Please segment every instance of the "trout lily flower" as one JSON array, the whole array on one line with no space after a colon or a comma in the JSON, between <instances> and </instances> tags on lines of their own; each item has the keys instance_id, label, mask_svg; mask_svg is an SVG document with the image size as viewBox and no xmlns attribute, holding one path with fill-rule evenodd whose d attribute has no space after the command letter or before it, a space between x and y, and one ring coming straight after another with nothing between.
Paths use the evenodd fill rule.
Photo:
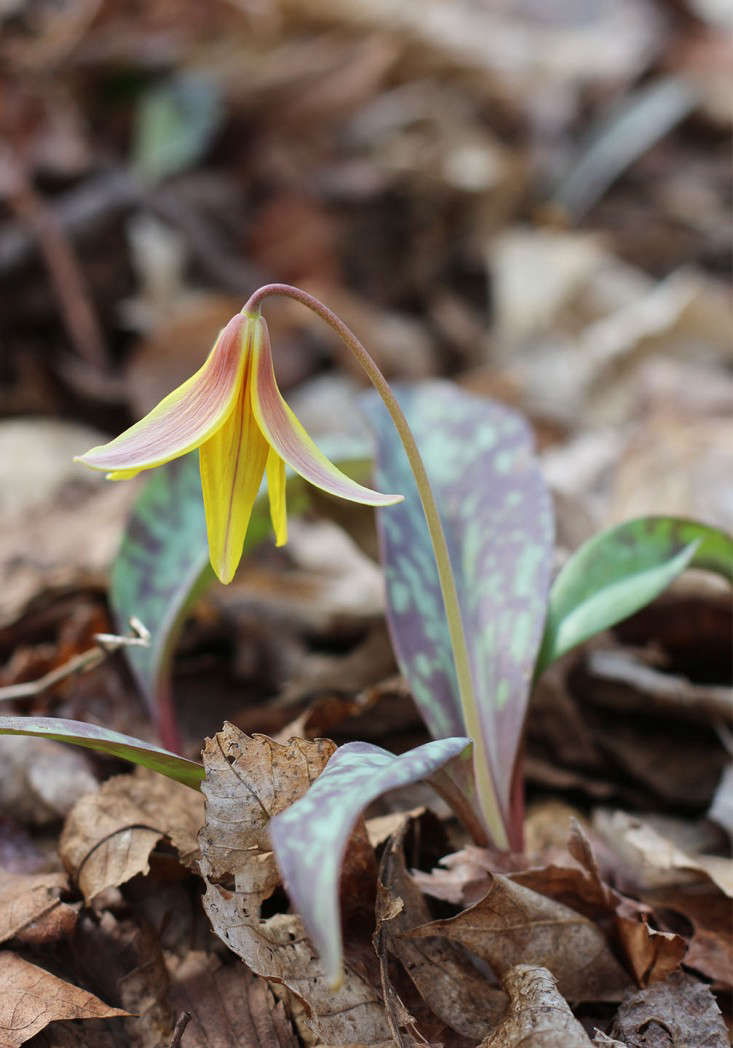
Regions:
<instances>
[{"instance_id":1,"label":"trout lily flower","mask_svg":"<svg viewBox=\"0 0 733 1048\"><path fill-rule=\"evenodd\" d=\"M212 568L223 583L231 582L240 560L254 503L266 473L272 524L277 546L286 543L285 463L316 487L334 495L370 506L386 506L401 501L402 496L381 494L360 485L345 475L318 449L283 398L276 383L267 325L260 313L240 313L222 329L205 363L193 376L162 400L147 416L107 444L96 447L76 459L91 468L107 472L108 479L120 481L198 449L209 546Z\"/></svg>"}]
</instances>

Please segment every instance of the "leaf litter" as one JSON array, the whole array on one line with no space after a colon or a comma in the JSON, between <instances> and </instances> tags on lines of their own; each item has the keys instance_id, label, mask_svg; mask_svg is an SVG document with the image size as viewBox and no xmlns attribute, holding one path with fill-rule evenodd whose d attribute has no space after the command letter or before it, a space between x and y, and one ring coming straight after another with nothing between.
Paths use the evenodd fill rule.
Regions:
<instances>
[{"instance_id":1,"label":"leaf litter","mask_svg":"<svg viewBox=\"0 0 733 1048\"><path fill-rule=\"evenodd\" d=\"M36 680L83 648L85 628L64 630L85 607L105 630L108 573L136 486L99 486L68 467L79 427L117 431L171 388L261 273L310 284L354 325L392 377L451 375L480 395L498 395L528 416L544 450L545 475L561 493L569 538L560 535L558 561L597 529L649 511L699 517L730 529L730 309L724 289L730 228L722 39L712 4L629 1L579 15L573 5L475 7L467 3L361 6L345 0L303 5L158 4L136 15L111 2L38 11L21 0L1 13L4 105L0 130L44 214L65 239L103 338L97 354L78 323L78 290L59 276L1 161L0 271L4 283L0 413L3 491L0 497L0 668L2 684ZM180 714L189 757L227 716L251 734L219 733L232 765L209 747L205 806L194 790L41 740L3 738L0 825L3 1035L9 1044L167 1046L184 1012L183 1047L208 1044L385 1043L397 1033L408 1043L515 1045L528 1038L554 1045L597 1044L725 1044L718 1007L732 983L729 842L704 815L729 828L725 781L731 622L729 593L689 579L635 619L550 668L532 696L525 746L532 797L567 798L586 829L570 831L567 806L546 815L551 835L508 863L470 844L441 808L450 842L437 850L425 828L370 846L360 826L349 845L342 894L347 971L343 1014L318 979L318 963L282 893L266 822L315 778L333 748L323 740L277 746L252 733L282 730L297 714L299 731L407 749L426 740L385 644L359 647L383 618L380 574L352 542L374 555L374 535L346 518L314 525L315 505L289 553L255 553L231 593L210 593L188 619L173 667L173 692L195 696L197 717ZM122 658L2 712L74 719L153 739ZM303 382L326 430L322 380L339 377L339 419L353 418L353 376L326 369L335 346L300 313L283 308L274 339L283 388ZM447 936L409 934L463 920L491 885L500 916L519 913L523 946L503 957L501 921L482 936L485 959ZM152 183L142 189L129 174L146 142L131 134L135 106L184 133L175 150L141 157ZM661 84L673 100L697 93L695 112L666 133L638 89ZM615 184L588 183L597 144L610 151ZM578 206L577 185L596 199L579 225L548 209ZM619 112L639 130L637 160L615 134ZM218 942L194 920L202 877ZM537 916L574 932L548 943L538 935ZM214 103L216 137L195 130L205 104ZM607 977L584 978L578 960L601 957Z\"/></svg>"}]
</instances>

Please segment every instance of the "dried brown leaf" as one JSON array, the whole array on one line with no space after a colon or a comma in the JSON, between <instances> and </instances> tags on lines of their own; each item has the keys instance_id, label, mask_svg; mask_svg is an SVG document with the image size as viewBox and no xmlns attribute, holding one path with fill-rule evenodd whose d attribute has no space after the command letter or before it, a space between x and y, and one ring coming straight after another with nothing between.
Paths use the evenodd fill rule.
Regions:
<instances>
[{"instance_id":1,"label":"dried brown leaf","mask_svg":"<svg viewBox=\"0 0 733 1048\"><path fill-rule=\"evenodd\" d=\"M567 849L578 866L552 866L532 869L512 875L512 880L569 906L595 921L611 920L628 965L639 985L644 986L664 978L679 966L687 948L684 940L674 933L657 931L648 924L649 907L621 895L603 882L589 840L578 822L574 819Z\"/></svg>"},{"instance_id":2,"label":"dried brown leaf","mask_svg":"<svg viewBox=\"0 0 733 1048\"><path fill-rule=\"evenodd\" d=\"M169 999L179 1014L185 1010L191 1014L184 1041L186 1048L237 1048L241 1045L257 1044L261 1048L298 1048L298 1040L281 1002L276 1002L265 980L255 975L239 962L225 966L215 955L199 951L191 951L173 973Z\"/></svg>"},{"instance_id":3,"label":"dried brown leaf","mask_svg":"<svg viewBox=\"0 0 733 1048\"><path fill-rule=\"evenodd\" d=\"M299 916L279 913L263 920L259 909L281 883L270 845L268 831L269 819L295 801L319 775L335 747L329 740L309 741L294 739L285 747L261 735L249 737L228 723L220 733L207 741L202 755L207 774L202 789L206 799L206 821L200 835L201 871L207 885L203 904L217 934L257 974L283 985L305 1003L305 1022L322 1041L331 1044L378 1044L390 1036L379 994L368 979L347 963L343 985L337 990L329 989L322 968L306 936Z\"/></svg>"},{"instance_id":4,"label":"dried brown leaf","mask_svg":"<svg viewBox=\"0 0 733 1048\"><path fill-rule=\"evenodd\" d=\"M629 978L611 952L605 937L596 924L572 909L499 875L492 875L490 889L481 901L454 918L432 922L415 929L411 934L418 937L442 935L462 943L489 963L499 976L516 963L549 965L562 995L573 1001L619 1001L629 984Z\"/></svg>"},{"instance_id":5,"label":"dried brown leaf","mask_svg":"<svg viewBox=\"0 0 733 1048\"><path fill-rule=\"evenodd\" d=\"M68 878L64 873L54 872L31 874L15 874L0 870L0 942L16 936L34 922L38 922L60 907L60 895L68 887Z\"/></svg>"},{"instance_id":6,"label":"dried brown leaf","mask_svg":"<svg viewBox=\"0 0 733 1048\"><path fill-rule=\"evenodd\" d=\"M16 1048L24 1043L50 1023L57 1020L108 1018L126 1016L126 1012L108 1006L94 995L53 975L12 952L2 951L0 955L0 983L2 990L0 997L0 1048Z\"/></svg>"},{"instance_id":7,"label":"dried brown leaf","mask_svg":"<svg viewBox=\"0 0 733 1048\"><path fill-rule=\"evenodd\" d=\"M431 918L424 898L413 878L407 873L402 845L406 826L403 822L402 832L396 834L385 850L381 864L375 942L378 953L388 951L398 958L430 1009L455 1031L475 1041L485 1036L497 1023L506 1009L506 995L483 978L456 944L439 937L416 940L405 934Z\"/></svg>"},{"instance_id":8,"label":"dried brown leaf","mask_svg":"<svg viewBox=\"0 0 733 1048\"><path fill-rule=\"evenodd\" d=\"M669 976L665 981L627 996L618 1009L611 1034L625 1042L628 1048L665 1048L687 1045L697 1048L727 1048L729 1043L726 1026L717 1004L707 985L682 971Z\"/></svg>"},{"instance_id":9,"label":"dried brown leaf","mask_svg":"<svg viewBox=\"0 0 733 1048\"><path fill-rule=\"evenodd\" d=\"M509 1008L508 1013L497 1029L481 1042L480 1048L562 1048L590 1048L591 1042L580 1024L574 1017L567 1003L558 991L554 977L547 969L528 965L518 965L508 969L503 978L503 983L509 997Z\"/></svg>"},{"instance_id":10,"label":"dried brown leaf","mask_svg":"<svg viewBox=\"0 0 733 1048\"><path fill-rule=\"evenodd\" d=\"M597 827L624 862L623 875L642 899L664 917L664 909L680 913L692 923L693 933L685 958L687 965L726 985L733 985L733 928L730 918L730 888L726 874L732 860L720 859L711 863L711 857L690 856L647 824L622 812L597 812L595 820Z\"/></svg>"},{"instance_id":11,"label":"dried brown leaf","mask_svg":"<svg viewBox=\"0 0 733 1048\"><path fill-rule=\"evenodd\" d=\"M107 780L99 790L82 798L68 816L60 841L60 854L67 868L76 880L87 902L103 890L123 884L137 874L147 872L150 853L159 840L167 837L177 850L182 863L195 869L197 853L196 836L203 822L203 798L193 790L140 766L134 772Z\"/></svg>"}]
</instances>

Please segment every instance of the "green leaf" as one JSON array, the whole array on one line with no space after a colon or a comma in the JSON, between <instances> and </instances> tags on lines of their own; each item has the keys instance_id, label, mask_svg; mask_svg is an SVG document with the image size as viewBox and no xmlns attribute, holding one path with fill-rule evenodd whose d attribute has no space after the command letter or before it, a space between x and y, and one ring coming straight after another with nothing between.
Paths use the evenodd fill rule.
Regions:
<instances>
[{"instance_id":1,"label":"green leaf","mask_svg":"<svg viewBox=\"0 0 733 1048\"><path fill-rule=\"evenodd\" d=\"M471 744L466 737L433 741L397 756L377 746L363 742L348 743L338 749L305 795L269 823L270 836L279 868L289 895L299 914L320 957L330 982L337 986L342 973L342 941L339 914L339 876L346 845L357 819L365 807L384 792L427 778Z\"/></svg>"},{"instance_id":2,"label":"green leaf","mask_svg":"<svg viewBox=\"0 0 733 1048\"><path fill-rule=\"evenodd\" d=\"M132 153L132 166L145 180L153 182L183 171L201 158L221 125L223 112L219 89L212 80L199 74L186 74L173 77L145 92L140 100L136 114Z\"/></svg>"},{"instance_id":3,"label":"green leaf","mask_svg":"<svg viewBox=\"0 0 733 1048\"><path fill-rule=\"evenodd\" d=\"M68 743L111 755L144 766L195 789L199 789L204 776L204 769L200 764L186 759L148 742L124 735L97 725L59 718L0 716L0 734L34 736Z\"/></svg>"},{"instance_id":4,"label":"green leaf","mask_svg":"<svg viewBox=\"0 0 733 1048\"><path fill-rule=\"evenodd\" d=\"M457 586L485 749L505 825L518 822L511 815L511 784L536 654L542 633L552 560L553 526L551 501L535 457L529 427L517 413L503 406L466 393L446 382L429 382L397 394L421 452L441 516ZM366 405L377 434L376 487L405 494L405 502L377 513L387 582L389 623L399 664L433 737L465 734L447 624L429 536L417 490L399 439L382 404L370 396Z\"/></svg>"},{"instance_id":5,"label":"green leaf","mask_svg":"<svg viewBox=\"0 0 733 1048\"><path fill-rule=\"evenodd\" d=\"M681 518L652 516L637 519L615 526L588 540L566 563L556 578L551 590L544 636L535 672L535 676L563 654L595 634L614 625L643 607L658 596L685 568L692 567L714 571L733 582L733 537L716 528Z\"/></svg>"},{"instance_id":6,"label":"green leaf","mask_svg":"<svg viewBox=\"0 0 733 1048\"><path fill-rule=\"evenodd\" d=\"M156 709L158 697L167 689L171 658L185 614L193 602L215 578L210 567L198 463L198 452L194 452L154 471L135 505L111 571L110 598L120 629L124 629L132 615L140 619L151 633L150 647L127 648L126 654L151 711ZM363 441L345 438L330 442L321 441L322 449L350 476L366 480L370 471L370 450ZM246 550L251 549L270 534L269 509L263 487L254 508L247 536ZM290 515L301 512L309 505L310 490L300 477L287 471L287 498Z\"/></svg>"}]
</instances>

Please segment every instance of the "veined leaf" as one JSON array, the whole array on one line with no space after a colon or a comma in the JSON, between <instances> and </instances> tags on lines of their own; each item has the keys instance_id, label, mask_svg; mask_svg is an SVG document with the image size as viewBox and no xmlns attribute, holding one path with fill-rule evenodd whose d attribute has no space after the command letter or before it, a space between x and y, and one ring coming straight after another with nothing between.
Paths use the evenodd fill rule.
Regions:
<instances>
[{"instance_id":1,"label":"veined leaf","mask_svg":"<svg viewBox=\"0 0 733 1048\"><path fill-rule=\"evenodd\" d=\"M591 538L572 555L556 578L551 590L544 636L536 668L536 676L553 661L591 636L614 625L643 607L655 598L688 566L717 572L733 582L733 537L716 528L682 518L650 516L622 523Z\"/></svg>"},{"instance_id":2,"label":"veined leaf","mask_svg":"<svg viewBox=\"0 0 733 1048\"><path fill-rule=\"evenodd\" d=\"M68 743L111 755L151 769L195 789L199 789L204 776L202 765L179 756L151 743L116 732L94 724L58 718L36 717L0 716L0 734L34 736Z\"/></svg>"},{"instance_id":3,"label":"veined leaf","mask_svg":"<svg viewBox=\"0 0 733 1048\"><path fill-rule=\"evenodd\" d=\"M338 899L339 875L345 849L356 820L365 807L384 792L427 778L471 744L470 740L464 737L436 740L397 756L377 746L363 742L349 743L339 748L304 796L271 820L269 830L277 862L289 895L300 915L331 983L338 985L342 970L342 943Z\"/></svg>"},{"instance_id":4,"label":"veined leaf","mask_svg":"<svg viewBox=\"0 0 733 1048\"><path fill-rule=\"evenodd\" d=\"M171 656L187 609L215 578L210 565L197 453L193 453L155 470L136 503L111 572L110 601L121 629L134 614L151 632L150 646L125 649L130 663L151 710L156 710L157 699L167 687ZM372 454L363 441L343 438L336 442L321 441L324 452L352 477L368 479ZM245 550L251 549L270 534L269 510L264 487L257 500L249 526ZM309 505L309 488L298 476L287 471L287 496L290 514L301 512Z\"/></svg>"},{"instance_id":5,"label":"veined leaf","mask_svg":"<svg viewBox=\"0 0 733 1048\"><path fill-rule=\"evenodd\" d=\"M551 501L535 457L529 427L517 413L501 405L468 394L447 383L431 382L400 392L399 399L423 457L443 523L457 585L485 751L505 824L510 825L511 781L537 651L543 627L552 558L553 528ZM389 621L396 654L421 712L435 738L465 733L440 586L422 508L400 441L382 404L370 396L365 402L377 435L376 487L404 492L406 501L377 514L387 583Z\"/></svg>"}]
</instances>

